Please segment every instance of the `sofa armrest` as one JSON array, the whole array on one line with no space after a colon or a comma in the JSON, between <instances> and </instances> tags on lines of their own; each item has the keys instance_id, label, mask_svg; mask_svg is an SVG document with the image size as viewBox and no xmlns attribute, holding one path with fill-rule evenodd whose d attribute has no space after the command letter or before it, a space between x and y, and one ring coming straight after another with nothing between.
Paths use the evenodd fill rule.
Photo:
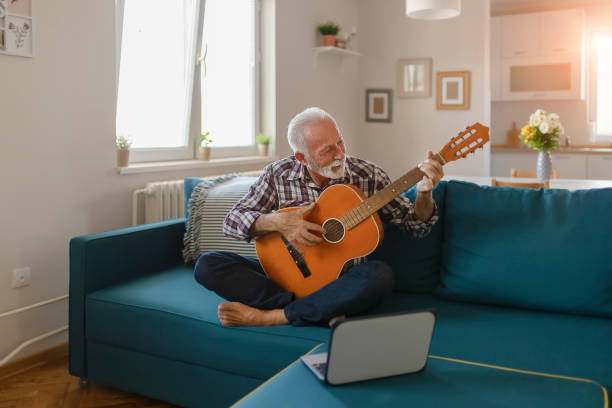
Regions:
<instances>
[{"instance_id":1,"label":"sofa armrest","mask_svg":"<svg viewBox=\"0 0 612 408\"><path fill-rule=\"evenodd\" d=\"M130 280L151 274L183 263L182 252L185 229L185 218L176 219L76 237L70 241L69 323L69 370L72 375L87 378L85 340L85 298L89 293Z\"/></svg>"}]
</instances>

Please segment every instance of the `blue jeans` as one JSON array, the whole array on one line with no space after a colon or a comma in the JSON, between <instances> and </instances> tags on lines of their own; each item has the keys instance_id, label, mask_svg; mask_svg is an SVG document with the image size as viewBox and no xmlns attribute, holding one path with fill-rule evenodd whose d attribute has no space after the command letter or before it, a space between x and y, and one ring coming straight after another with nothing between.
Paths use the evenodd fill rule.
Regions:
<instances>
[{"instance_id":1,"label":"blue jeans","mask_svg":"<svg viewBox=\"0 0 612 408\"><path fill-rule=\"evenodd\" d=\"M267 310L274 309L283 309L287 319L293 326L328 324L330 319L343 315L349 316L362 313L375 306L392 291L394 282L393 274L390 267L382 261L371 261L353 266L338 278L314 293L300 299L295 299L294 293L285 291L266 276L261 265L256 259L244 257L230 252L208 252L200 256L195 265L195 279L203 286L229 301L239 302L255 308Z\"/></svg>"}]
</instances>

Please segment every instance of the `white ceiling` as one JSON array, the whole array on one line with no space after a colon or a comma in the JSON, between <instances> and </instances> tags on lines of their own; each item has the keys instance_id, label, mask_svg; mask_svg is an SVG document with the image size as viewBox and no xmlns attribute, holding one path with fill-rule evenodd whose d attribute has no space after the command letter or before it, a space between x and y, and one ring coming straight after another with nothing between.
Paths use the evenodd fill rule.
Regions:
<instances>
[{"instance_id":1,"label":"white ceiling","mask_svg":"<svg viewBox=\"0 0 612 408\"><path fill-rule=\"evenodd\" d=\"M528 0L490 0L491 8L491 14L496 15L518 13L546 10L584 7L592 5L612 4L612 0Z\"/></svg>"}]
</instances>

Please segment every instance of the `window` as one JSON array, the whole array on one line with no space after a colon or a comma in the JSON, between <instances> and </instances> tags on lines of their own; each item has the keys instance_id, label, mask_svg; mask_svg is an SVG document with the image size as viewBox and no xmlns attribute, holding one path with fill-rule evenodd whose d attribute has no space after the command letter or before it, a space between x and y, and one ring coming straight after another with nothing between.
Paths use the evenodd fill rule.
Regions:
<instances>
[{"instance_id":1,"label":"window","mask_svg":"<svg viewBox=\"0 0 612 408\"><path fill-rule=\"evenodd\" d=\"M257 0L117 0L119 57L117 95L117 134L129 134L133 141L132 162L193 159L202 133L210 130L213 141L213 157L255 154L254 135L258 126L257 98L258 93L257 46Z\"/></svg>"},{"instance_id":2,"label":"window","mask_svg":"<svg viewBox=\"0 0 612 408\"><path fill-rule=\"evenodd\" d=\"M210 131L215 146L252 146L254 142L254 130L258 127L255 109L257 66L256 61L254 28L255 4L252 0L223 0L219 1L206 1L205 19L201 55L205 56L201 69L202 119L202 133ZM228 33L228 23L231 28Z\"/></svg>"},{"instance_id":3,"label":"window","mask_svg":"<svg viewBox=\"0 0 612 408\"><path fill-rule=\"evenodd\" d=\"M591 38L591 78L590 111L592 130L592 140L608 140L612 141L612 113L612 32L594 32Z\"/></svg>"}]
</instances>

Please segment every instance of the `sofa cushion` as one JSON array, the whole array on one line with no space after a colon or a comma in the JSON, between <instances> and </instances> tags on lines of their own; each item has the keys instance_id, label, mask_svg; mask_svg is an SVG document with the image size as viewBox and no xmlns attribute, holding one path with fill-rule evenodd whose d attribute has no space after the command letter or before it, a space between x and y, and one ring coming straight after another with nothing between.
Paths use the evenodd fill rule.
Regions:
<instances>
[{"instance_id":1,"label":"sofa cushion","mask_svg":"<svg viewBox=\"0 0 612 408\"><path fill-rule=\"evenodd\" d=\"M162 357L201 365L205 367L259 379L267 379L319 343L328 339L329 330L321 327L295 327L287 326L250 328L244 327L230 328L221 326L216 313L218 304L224 300L200 285L194 279L192 266L178 266L166 271L88 294L86 301L86 335L88 340Z\"/></svg>"},{"instance_id":2,"label":"sofa cushion","mask_svg":"<svg viewBox=\"0 0 612 408\"><path fill-rule=\"evenodd\" d=\"M439 283L440 260L444 218L444 198L446 181L442 181L434 188L433 197L438 208L439 219L432 227L431 232L428 236L421 238L415 238L392 226L384 225L384 238L382 243L370 257L370 259L379 259L389 263L395 275L395 290L400 292L419 293L428 293L433 291ZM402 194L413 202L416 198L416 185Z\"/></svg>"},{"instance_id":3,"label":"sofa cushion","mask_svg":"<svg viewBox=\"0 0 612 408\"><path fill-rule=\"evenodd\" d=\"M612 252L610 204L612 200L612 189L602 189L574 191L562 190L498 188L451 180L446 187L444 232L441 263L441 284L436 293L447 298L461 300L570 313L612 317Z\"/></svg>"},{"instance_id":4,"label":"sofa cushion","mask_svg":"<svg viewBox=\"0 0 612 408\"><path fill-rule=\"evenodd\" d=\"M390 297L372 313L387 313L402 310L433 308L436 312L436 322L429 354L445 357L538 372L591 379L612 390L612 349L609 344L612 337L612 319L607 318L564 314L445 300L431 295L398 295Z\"/></svg>"},{"instance_id":5,"label":"sofa cushion","mask_svg":"<svg viewBox=\"0 0 612 408\"><path fill-rule=\"evenodd\" d=\"M210 251L230 251L246 257L257 257L254 241L248 242L241 241L225 236L223 232L223 223L226 216L236 202L240 200L258 178L234 174L209 180L196 179L201 182L196 184L190 194L186 194L189 209L185 234L183 255L185 262L195 262L202 253ZM194 184L185 179L185 185Z\"/></svg>"},{"instance_id":6,"label":"sofa cushion","mask_svg":"<svg viewBox=\"0 0 612 408\"><path fill-rule=\"evenodd\" d=\"M86 333L88 340L165 358L178 360L230 373L261 379L268 378L320 343L328 340L330 330L320 327L296 327L286 326L249 328L245 327L231 328L221 326L216 315L217 305L223 300L194 281L191 267L179 266L160 273L91 293L86 300ZM437 317L430 353L436 355L527 370L592 379L612 389L612 354L608 342L612 335L612 319L561 314L448 301L429 295L393 294L371 313L385 313L434 307Z\"/></svg>"}]
</instances>

